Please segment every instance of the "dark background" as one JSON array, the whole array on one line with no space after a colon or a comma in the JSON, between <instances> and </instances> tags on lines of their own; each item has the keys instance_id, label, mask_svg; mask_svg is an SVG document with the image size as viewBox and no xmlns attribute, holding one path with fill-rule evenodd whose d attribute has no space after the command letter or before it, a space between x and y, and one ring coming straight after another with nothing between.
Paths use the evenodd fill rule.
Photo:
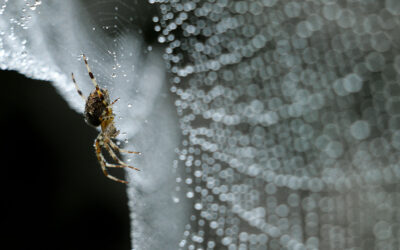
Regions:
<instances>
[{"instance_id":1,"label":"dark background","mask_svg":"<svg viewBox=\"0 0 400 250\"><path fill-rule=\"evenodd\" d=\"M93 149L93 142L98 133L95 129L85 124L82 115L72 110L49 82L31 80L13 71L0 71L2 84L0 125L3 137L1 142L2 168L2 206L6 206L1 224L4 232L2 245L9 249L130 249L130 224L125 185L111 181L102 174ZM123 179L123 171L114 170L112 174Z\"/></svg>"}]
</instances>

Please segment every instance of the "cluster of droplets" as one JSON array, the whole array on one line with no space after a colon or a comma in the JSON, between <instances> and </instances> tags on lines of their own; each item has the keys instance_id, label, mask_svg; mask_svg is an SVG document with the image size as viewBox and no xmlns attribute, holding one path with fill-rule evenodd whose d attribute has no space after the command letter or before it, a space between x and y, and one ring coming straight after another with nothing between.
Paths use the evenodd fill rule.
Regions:
<instances>
[{"instance_id":1,"label":"cluster of droplets","mask_svg":"<svg viewBox=\"0 0 400 250\"><path fill-rule=\"evenodd\" d=\"M154 17L155 29L159 34L158 42L167 44L164 56L171 74L171 91L176 94L175 106L180 117L180 128L184 137L174 168L182 168L183 176L177 177L177 192L183 192L186 198L192 201L193 209L179 245L182 249L335 249L355 248L399 249L400 169L400 6L397 0L375 1L345 1L319 0L299 1L281 0L240 1L220 0L150 0L150 4L159 4L160 16Z\"/></svg>"},{"instance_id":2,"label":"cluster of droplets","mask_svg":"<svg viewBox=\"0 0 400 250\"><path fill-rule=\"evenodd\" d=\"M46 79L48 67L30 67L33 65L39 65L33 59L28 56L28 47L30 47L29 35L27 30L31 22L34 15L38 12L38 7L43 3L39 0L20 0L12 1L4 0L0 7L0 69L17 69L30 75L35 75L39 78Z\"/></svg>"},{"instance_id":3,"label":"cluster of droplets","mask_svg":"<svg viewBox=\"0 0 400 250\"><path fill-rule=\"evenodd\" d=\"M15 24L23 28L23 29L27 29L28 28L28 24L32 17L30 11L34 11L38 8L37 7L41 5L41 0L26 0L22 1L25 2L18 8L14 8L20 4L16 4L7 0L4 0L4 1L0 7L0 15L1 15L5 12L7 8L11 8L13 10L11 10L15 15L10 17L9 22L11 24Z\"/></svg>"}]
</instances>

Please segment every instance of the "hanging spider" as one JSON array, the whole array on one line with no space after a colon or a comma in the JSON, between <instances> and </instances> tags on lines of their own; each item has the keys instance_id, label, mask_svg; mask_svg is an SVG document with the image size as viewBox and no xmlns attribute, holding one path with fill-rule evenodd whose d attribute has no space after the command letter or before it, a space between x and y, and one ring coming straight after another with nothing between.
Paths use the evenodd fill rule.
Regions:
<instances>
[{"instance_id":1,"label":"hanging spider","mask_svg":"<svg viewBox=\"0 0 400 250\"><path fill-rule=\"evenodd\" d=\"M91 70L84 54L82 56L87 69L88 73L95 88L90 94L88 98L85 97L79 88L75 80L74 74L72 72L71 74L73 82L78 93L86 103L84 113L85 121L90 125L96 127L101 126L101 131L97 137L94 144L96 155L105 176L115 181L122 183L128 183L128 182L117 178L109 174L106 168L130 168L139 171L139 169L128 165L119 159L112 149L121 152L127 153L140 154L140 152L130 151L119 148L112 140L119 134L119 130L116 129L114 121L115 116L111 107L115 103L120 99L118 98L111 103L109 97L108 90L99 87ZM108 151L110 155L119 165L107 163L101 151L103 147Z\"/></svg>"}]
</instances>

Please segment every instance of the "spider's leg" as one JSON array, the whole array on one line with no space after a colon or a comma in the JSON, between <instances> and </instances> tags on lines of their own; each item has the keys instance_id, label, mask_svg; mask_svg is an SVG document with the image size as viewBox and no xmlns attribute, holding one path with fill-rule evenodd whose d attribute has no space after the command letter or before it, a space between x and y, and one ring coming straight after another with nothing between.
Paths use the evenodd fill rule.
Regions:
<instances>
[{"instance_id":1,"label":"spider's leg","mask_svg":"<svg viewBox=\"0 0 400 250\"><path fill-rule=\"evenodd\" d=\"M96 155L98 160L100 164L104 175L108 178L117 182L123 183L127 184L128 182L117 178L111 175L109 175L106 169L106 167L111 167L113 166L108 166L112 164L108 164L105 160L104 157L101 152L101 142L103 142L102 138L102 134L101 134L96 138L94 146L96 151Z\"/></svg>"},{"instance_id":2,"label":"spider's leg","mask_svg":"<svg viewBox=\"0 0 400 250\"><path fill-rule=\"evenodd\" d=\"M112 140L109 140L109 143L111 147L115 150L120 152L129 153L141 155L141 152L131 151L130 151L123 149L119 148Z\"/></svg>"},{"instance_id":3,"label":"spider's leg","mask_svg":"<svg viewBox=\"0 0 400 250\"><path fill-rule=\"evenodd\" d=\"M81 90L79 88L77 84L73 73L71 73L71 76L76 89L78 93L85 102L86 102L86 98L83 94Z\"/></svg>"},{"instance_id":4,"label":"spider's leg","mask_svg":"<svg viewBox=\"0 0 400 250\"><path fill-rule=\"evenodd\" d=\"M110 106L111 106L117 102L120 98L115 99L111 104L107 105Z\"/></svg>"},{"instance_id":5,"label":"spider's leg","mask_svg":"<svg viewBox=\"0 0 400 250\"><path fill-rule=\"evenodd\" d=\"M108 142L111 140L107 140L107 141L104 145L106 149L109 153L111 157L123 167L125 167L139 171L140 171L139 169L132 166L127 165L127 164L120 160L117 156L112 150L107 143Z\"/></svg>"},{"instance_id":6,"label":"spider's leg","mask_svg":"<svg viewBox=\"0 0 400 250\"><path fill-rule=\"evenodd\" d=\"M106 162L106 167L113 168L125 168L127 167L133 169L132 167L125 164L123 165L111 164ZM140 171L139 169L135 168L134 170Z\"/></svg>"},{"instance_id":7,"label":"spider's leg","mask_svg":"<svg viewBox=\"0 0 400 250\"><path fill-rule=\"evenodd\" d=\"M87 70L92 82L94 85L96 89L96 91L100 98L102 98L104 96L100 90L100 88L96 81L94 76L91 70L87 61L87 59L85 55L83 53L82 56L84 60L84 62L86 66Z\"/></svg>"}]
</instances>

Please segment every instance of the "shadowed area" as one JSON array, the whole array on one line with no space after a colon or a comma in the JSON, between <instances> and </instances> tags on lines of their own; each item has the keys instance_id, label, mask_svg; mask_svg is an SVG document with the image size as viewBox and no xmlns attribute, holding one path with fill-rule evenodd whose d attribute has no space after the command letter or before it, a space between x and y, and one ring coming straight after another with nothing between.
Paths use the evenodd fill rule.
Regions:
<instances>
[{"instance_id":1,"label":"shadowed area","mask_svg":"<svg viewBox=\"0 0 400 250\"><path fill-rule=\"evenodd\" d=\"M69 108L65 101L58 95L51 83L32 80L12 71L1 71L0 75L4 82L3 89L7 94L0 100L2 121L0 125L4 141L1 145L3 177L1 184L3 192L3 205L6 211L1 224L6 229L3 236L6 245L13 246L12 249L27 249L37 245L40 249L129 249L129 220L125 185L119 184L105 178L96 159L93 147L93 141L98 132L85 123L82 116ZM124 172L116 170L111 173L122 177Z\"/></svg>"}]
</instances>

